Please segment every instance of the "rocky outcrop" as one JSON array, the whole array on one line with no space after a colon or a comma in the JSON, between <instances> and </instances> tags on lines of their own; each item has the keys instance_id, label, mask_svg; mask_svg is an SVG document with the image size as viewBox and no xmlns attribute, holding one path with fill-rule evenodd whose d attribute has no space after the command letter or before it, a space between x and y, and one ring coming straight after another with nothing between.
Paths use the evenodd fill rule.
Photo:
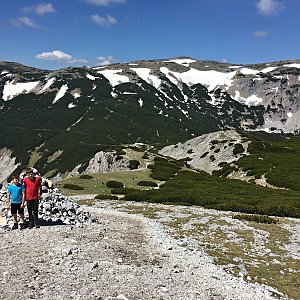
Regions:
<instances>
[{"instance_id":1,"label":"rocky outcrop","mask_svg":"<svg viewBox=\"0 0 300 300\"><path fill-rule=\"evenodd\" d=\"M238 160L242 154L245 154L247 150L249 142L243 141L242 137L235 130L229 130L225 131L221 131L203 135L187 141L184 143L179 143L175 145L166 146L161 151L160 149L159 154L177 159L178 160L187 159L189 166L195 169L202 170L210 174L215 170L221 169L220 168L219 164L223 162L231 163ZM241 152L235 153L236 145L239 145Z\"/></svg>"},{"instance_id":2,"label":"rocky outcrop","mask_svg":"<svg viewBox=\"0 0 300 300\"><path fill-rule=\"evenodd\" d=\"M104 173L119 171L123 171L130 170L129 165L129 159L125 157L118 159L116 154L113 152L107 152L101 151L96 153L92 159L90 159L86 167L85 167L81 165L76 166L71 172L67 174L67 178L68 177L78 176L79 174ZM61 179L61 176L57 177Z\"/></svg>"}]
</instances>

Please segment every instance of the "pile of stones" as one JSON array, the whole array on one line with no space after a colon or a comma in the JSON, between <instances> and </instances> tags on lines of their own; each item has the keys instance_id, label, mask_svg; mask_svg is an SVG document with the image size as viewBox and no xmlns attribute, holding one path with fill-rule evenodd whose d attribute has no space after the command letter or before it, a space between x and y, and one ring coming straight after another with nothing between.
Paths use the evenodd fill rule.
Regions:
<instances>
[{"instance_id":1,"label":"pile of stones","mask_svg":"<svg viewBox=\"0 0 300 300\"><path fill-rule=\"evenodd\" d=\"M68 198L63 196L56 188L52 190L48 190L47 193L43 193L39 206L39 220L41 224L50 225L55 225L57 224L74 226L80 228L91 223L96 221L91 216L89 212L83 210L79 205ZM5 203L7 195L6 191L2 189L0 192L0 211L2 218L6 217L6 224L9 226L1 225L4 227L11 227L8 225L12 224L13 220L9 210L6 209L6 205ZM27 209L25 209L25 219L26 217Z\"/></svg>"}]
</instances>

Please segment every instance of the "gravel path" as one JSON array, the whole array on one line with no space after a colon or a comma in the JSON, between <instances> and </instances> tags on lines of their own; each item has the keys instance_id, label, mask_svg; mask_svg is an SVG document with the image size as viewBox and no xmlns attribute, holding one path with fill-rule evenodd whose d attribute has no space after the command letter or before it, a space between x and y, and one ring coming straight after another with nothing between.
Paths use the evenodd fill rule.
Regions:
<instances>
[{"instance_id":1,"label":"gravel path","mask_svg":"<svg viewBox=\"0 0 300 300\"><path fill-rule=\"evenodd\" d=\"M1 255L0 266L0 291L1 299L15 299L20 297L24 299L124 299L155 299L164 300L183 299L188 300L233 299L276 299L271 296L272 288L255 284L250 284L238 278L232 276L213 264L210 258L200 251L179 246L176 240L171 238L158 223L145 217L133 215L107 208L86 207L98 221L83 228L77 228L64 225L46 226L37 229L18 231L7 231L1 234L0 251Z\"/></svg>"}]
</instances>

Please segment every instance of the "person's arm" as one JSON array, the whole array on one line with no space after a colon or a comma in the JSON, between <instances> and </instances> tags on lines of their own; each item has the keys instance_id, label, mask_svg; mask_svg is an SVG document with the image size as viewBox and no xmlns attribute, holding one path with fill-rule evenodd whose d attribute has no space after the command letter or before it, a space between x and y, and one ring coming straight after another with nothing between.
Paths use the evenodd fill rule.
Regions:
<instances>
[{"instance_id":1,"label":"person's arm","mask_svg":"<svg viewBox=\"0 0 300 300\"><path fill-rule=\"evenodd\" d=\"M24 208L25 206L25 189L23 189L22 192L22 200L21 207Z\"/></svg>"},{"instance_id":2,"label":"person's arm","mask_svg":"<svg viewBox=\"0 0 300 300\"><path fill-rule=\"evenodd\" d=\"M10 193L8 190L7 195L7 197L6 206L8 210L10 207Z\"/></svg>"},{"instance_id":3,"label":"person's arm","mask_svg":"<svg viewBox=\"0 0 300 300\"><path fill-rule=\"evenodd\" d=\"M40 178L39 181L39 198L41 198L43 191L42 190L42 186Z\"/></svg>"}]
</instances>

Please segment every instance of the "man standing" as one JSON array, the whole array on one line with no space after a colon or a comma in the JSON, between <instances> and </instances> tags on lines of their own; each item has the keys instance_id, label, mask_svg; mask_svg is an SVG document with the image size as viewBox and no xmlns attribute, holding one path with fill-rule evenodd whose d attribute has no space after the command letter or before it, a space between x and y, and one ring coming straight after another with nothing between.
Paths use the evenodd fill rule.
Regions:
<instances>
[{"instance_id":1,"label":"man standing","mask_svg":"<svg viewBox=\"0 0 300 300\"><path fill-rule=\"evenodd\" d=\"M25 195L25 191L24 186L20 183L19 182L19 176L17 175L13 175L12 178L12 182L9 186L7 192L7 207L12 209L11 210L11 214L13 215L14 220L14 224L11 230L18 229L18 225L17 214L18 213L20 217L20 229L24 229L24 213Z\"/></svg>"},{"instance_id":2,"label":"man standing","mask_svg":"<svg viewBox=\"0 0 300 300\"><path fill-rule=\"evenodd\" d=\"M39 177L34 176L33 170L30 168L26 170L26 172L27 177L23 180L23 183L25 187L25 197L27 204L27 208L29 216L29 226L28 224L29 229L33 228L34 225L36 228L40 228L38 221L38 215L39 199L41 198L42 192L42 187L41 182Z\"/></svg>"}]
</instances>

